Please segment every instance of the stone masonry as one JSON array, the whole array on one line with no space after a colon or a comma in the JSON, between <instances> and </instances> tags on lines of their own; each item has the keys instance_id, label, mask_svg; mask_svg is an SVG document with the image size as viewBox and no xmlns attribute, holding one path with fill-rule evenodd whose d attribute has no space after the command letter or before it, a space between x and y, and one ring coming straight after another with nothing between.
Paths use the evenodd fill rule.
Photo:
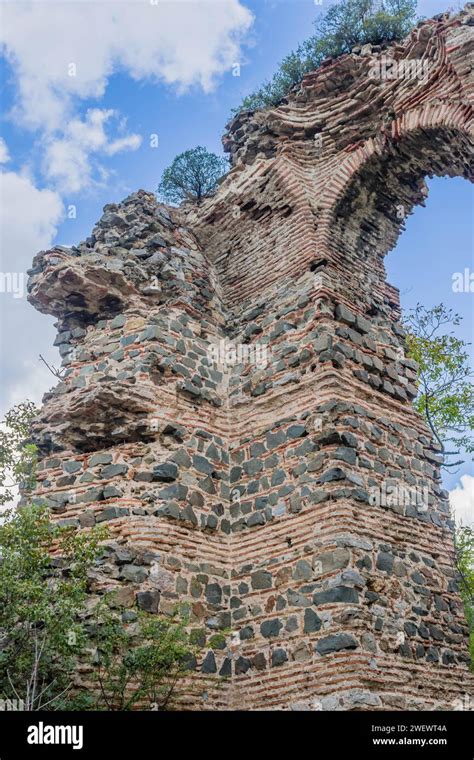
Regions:
<instances>
[{"instance_id":1,"label":"stone masonry","mask_svg":"<svg viewBox=\"0 0 474 760\"><path fill-rule=\"evenodd\" d=\"M472 177L473 9L468 6L455 17L446 15L421 23L406 40L385 49L366 46L310 72L277 108L237 115L223 140L234 165L214 196L200 205L169 209L144 190L108 207L88 239L72 249L58 247L37 255L30 271L29 299L39 311L56 316L65 376L46 397L33 431L41 456L36 498L47 502L58 521L85 529L105 521L111 533L103 560L90 582L93 595L113 587L125 620L133 620L133 607L166 613L179 602L187 603L194 640L201 649L176 700L181 709L452 710L472 692L465 622L453 565L452 522L440 475L441 455L412 401L416 393L416 365L406 357L397 290L385 282L384 255L395 245L406 215L426 197L426 175Z\"/></svg>"}]
</instances>

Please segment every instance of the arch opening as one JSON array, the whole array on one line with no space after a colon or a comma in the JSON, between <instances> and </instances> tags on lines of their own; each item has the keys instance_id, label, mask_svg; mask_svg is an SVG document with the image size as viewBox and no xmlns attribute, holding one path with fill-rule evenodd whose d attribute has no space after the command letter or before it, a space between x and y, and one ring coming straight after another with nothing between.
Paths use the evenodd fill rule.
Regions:
<instances>
[{"instance_id":1,"label":"arch opening","mask_svg":"<svg viewBox=\"0 0 474 760\"><path fill-rule=\"evenodd\" d=\"M395 246L404 226L404 221L415 206L424 204L428 192L425 177L444 176L461 176L474 182L473 147L468 135L464 131L438 127L430 130L418 130L407 135L397 142L391 142L381 154L375 154L367 160L353 177L334 209L331 228L334 243L343 254L364 259L377 257L381 259Z\"/></svg>"}]
</instances>

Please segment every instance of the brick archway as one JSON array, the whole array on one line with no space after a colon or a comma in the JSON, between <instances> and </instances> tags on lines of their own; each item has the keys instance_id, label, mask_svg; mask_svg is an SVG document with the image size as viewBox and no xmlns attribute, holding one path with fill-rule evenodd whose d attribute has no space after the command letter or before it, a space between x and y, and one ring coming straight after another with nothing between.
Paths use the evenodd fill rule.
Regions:
<instances>
[{"instance_id":1,"label":"brick archway","mask_svg":"<svg viewBox=\"0 0 474 760\"><path fill-rule=\"evenodd\" d=\"M474 173L472 163L472 128L470 114L464 119L459 118L459 104L451 107L452 115L458 114L458 120L449 118L427 120L422 127L406 128L404 121L412 121L408 116L400 121L397 138L382 136L357 150L341 167L341 174L346 175L346 166L350 173L343 186L328 187L328 196L335 195L335 199L328 211L324 224L330 233L330 247L334 249L345 248L359 254L371 251L378 256L382 256L394 247L400 234L404 220L416 205L424 202L427 194L427 188L424 180L426 176L459 176L474 182ZM423 114L418 114L417 122L423 119Z\"/></svg>"}]
</instances>

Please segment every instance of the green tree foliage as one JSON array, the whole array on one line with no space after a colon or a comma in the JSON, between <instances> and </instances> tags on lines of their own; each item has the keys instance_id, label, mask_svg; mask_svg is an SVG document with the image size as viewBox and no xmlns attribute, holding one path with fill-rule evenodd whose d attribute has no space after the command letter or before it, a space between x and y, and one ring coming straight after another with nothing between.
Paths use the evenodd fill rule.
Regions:
<instances>
[{"instance_id":1,"label":"green tree foliage","mask_svg":"<svg viewBox=\"0 0 474 760\"><path fill-rule=\"evenodd\" d=\"M158 188L158 192L163 201L171 203L181 203L184 199L199 203L214 192L217 187L219 179L227 172L229 167L228 160L209 152L202 145L190 150L186 151L178 155L164 172Z\"/></svg>"},{"instance_id":2,"label":"green tree foliage","mask_svg":"<svg viewBox=\"0 0 474 760\"><path fill-rule=\"evenodd\" d=\"M37 455L36 446L28 441L29 435L29 426L37 411L35 406L31 401L26 401L15 406L7 412L0 428L0 506L12 502L16 494L16 490L19 485L28 490L35 486L35 471Z\"/></svg>"},{"instance_id":3,"label":"green tree foliage","mask_svg":"<svg viewBox=\"0 0 474 760\"><path fill-rule=\"evenodd\" d=\"M165 710L180 678L186 673L193 651L185 626L186 620L177 614L156 616L145 612L128 613L131 621L125 624L115 611L109 610L107 604L100 604L97 609L94 641L96 645L95 674L99 689L97 705L100 709L124 711L139 703L142 708L156 710Z\"/></svg>"},{"instance_id":4,"label":"green tree foliage","mask_svg":"<svg viewBox=\"0 0 474 760\"><path fill-rule=\"evenodd\" d=\"M99 543L105 533L103 529L96 529L86 532L63 528L51 522L47 507L34 505L6 511L0 524L0 692L4 698L22 700L25 710L55 709L55 702L63 701L71 686L77 657L86 641L83 627L79 621L79 615L85 603L87 591L87 573L100 552Z\"/></svg>"},{"instance_id":5,"label":"green tree foliage","mask_svg":"<svg viewBox=\"0 0 474 760\"><path fill-rule=\"evenodd\" d=\"M175 616L153 615L131 610L123 617L108 609L106 594L97 604L96 625L91 625L89 575L107 548L104 543L109 531L101 525L86 531L62 526L51 519L48 507L34 503L4 510L0 518L0 698L16 701L19 708L27 710L94 709L128 709L138 701L147 703L155 709L165 709L177 681L182 674L191 653L184 621ZM29 489L35 485L36 448L28 443L29 425L36 411L34 405L26 401L7 413L1 436L0 481L1 505L15 497L13 487L20 482ZM100 687L95 694L82 692L75 681L78 669L87 666Z\"/></svg>"},{"instance_id":6,"label":"green tree foliage","mask_svg":"<svg viewBox=\"0 0 474 760\"><path fill-rule=\"evenodd\" d=\"M458 526L455 533L455 543L456 567L458 571L460 586L460 591L470 632L470 642L471 668L474 672L474 528L470 526Z\"/></svg>"},{"instance_id":7,"label":"green tree foliage","mask_svg":"<svg viewBox=\"0 0 474 760\"><path fill-rule=\"evenodd\" d=\"M318 68L323 60L337 57L345 53L350 53L353 48L369 43L378 44L402 39L409 33L416 20L416 0L340 0L330 7L326 13L315 21L315 33L304 42L294 51L284 58L274 76L259 89L246 97L236 111L257 109L275 105L284 98L292 87L300 82L305 74Z\"/></svg>"},{"instance_id":8,"label":"green tree foliage","mask_svg":"<svg viewBox=\"0 0 474 760\"><path fill-rule=\"evenodd\" d=\"M410 311L404 321L408 353L419 365L418 378L418 394L414 405L424 417L440 446L445 457L444 468L458 467L464 461L458 457L462 451L469 453L474 452L474 442L472 434L474 427L474 388L472 382L473 372L470 366L466 349L468 344L456 337L448 328L460 325L461 317L440 304L428 310L419 304ZM460 591L470 632L471 666L474 670L474 529L469 526L457 525L454 536L455 562L460 584Z\"/></svg>"},{"instance_id":9,"label":"green tree foliage","mask_svg":"<svg viewBox=\"0 0 474 760\"><path fill-rule=\"evenodd\" d=\"M463 463L460 454L464 451L471 455L474 451L474 387L472 380L474 373L470 366L466 349L468 344L458 338L449 330L449 326L458 326L462 318L440 304L428 310L419 304L416 308L410 311L404 321L407 337L408 354L419 364L418 383L418 394L414 405L425 418L445 457L444 468L453 468Z\"/></svg>"}]
</instances>

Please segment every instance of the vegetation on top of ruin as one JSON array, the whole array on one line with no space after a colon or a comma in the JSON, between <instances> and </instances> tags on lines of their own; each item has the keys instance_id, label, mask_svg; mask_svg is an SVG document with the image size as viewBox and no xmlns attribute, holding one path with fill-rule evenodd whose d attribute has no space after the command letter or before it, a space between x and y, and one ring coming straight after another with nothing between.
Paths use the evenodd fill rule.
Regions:
<instances>
[{"instance_id":1,"label":"vegetation on top of ruin","mask_svg":"<svg viewBox=\"0 0 474 760\"><path fill-rule=\"evenodd\" d=\"M213 194L217 188L219 180L229 169L228 159L210 152L202 146L186 151L176 156L171 165L164 170L157 192L163 201L169 203L180 203L184 201L194 202L198 204L205 198Z\"/></svg>"},{"instance_id":2,"label":"vegetation on top of ruin","mask_svg":"<svg viewBox=\"0 0 474 760\"><path fill-rule=\"evenodd\" d=\"M240 105L233 110L234 115L241 111L261 109L279 104L294 86L300 83L305 74L318 68L325 59L336 58L366 44L379 45L396 41L404 38L416 24L416 0L340 0L329 8L327 12L314 22L315 32L294 51L285 57L273 77L254 92L246 96Z\"/></svg>"},{"instance_id":3,"label":"vegetation on top of ruin","mask_svg":"<svg viewBox=\"0 0 474 760\"><path fill-rule=\"evenodd\" d=\"M396 41L405 37L416 23L416 0L339 0L320 18L315 22L315 33L284 58L274 76L255 92L245 97L240 105L232 111L235 116L239 111L256 110L278 104L296 84L302 81L305 74L318 68L325 59L334 58L366 44L379 45ZM208 151L201 145L176 156L170 166L164 170L157 191L159 197L164 203L179 204L186 201L199 204L207 197L214 194L221 179L229 169L228 160Z\"/></svg>"}]
</instances>

